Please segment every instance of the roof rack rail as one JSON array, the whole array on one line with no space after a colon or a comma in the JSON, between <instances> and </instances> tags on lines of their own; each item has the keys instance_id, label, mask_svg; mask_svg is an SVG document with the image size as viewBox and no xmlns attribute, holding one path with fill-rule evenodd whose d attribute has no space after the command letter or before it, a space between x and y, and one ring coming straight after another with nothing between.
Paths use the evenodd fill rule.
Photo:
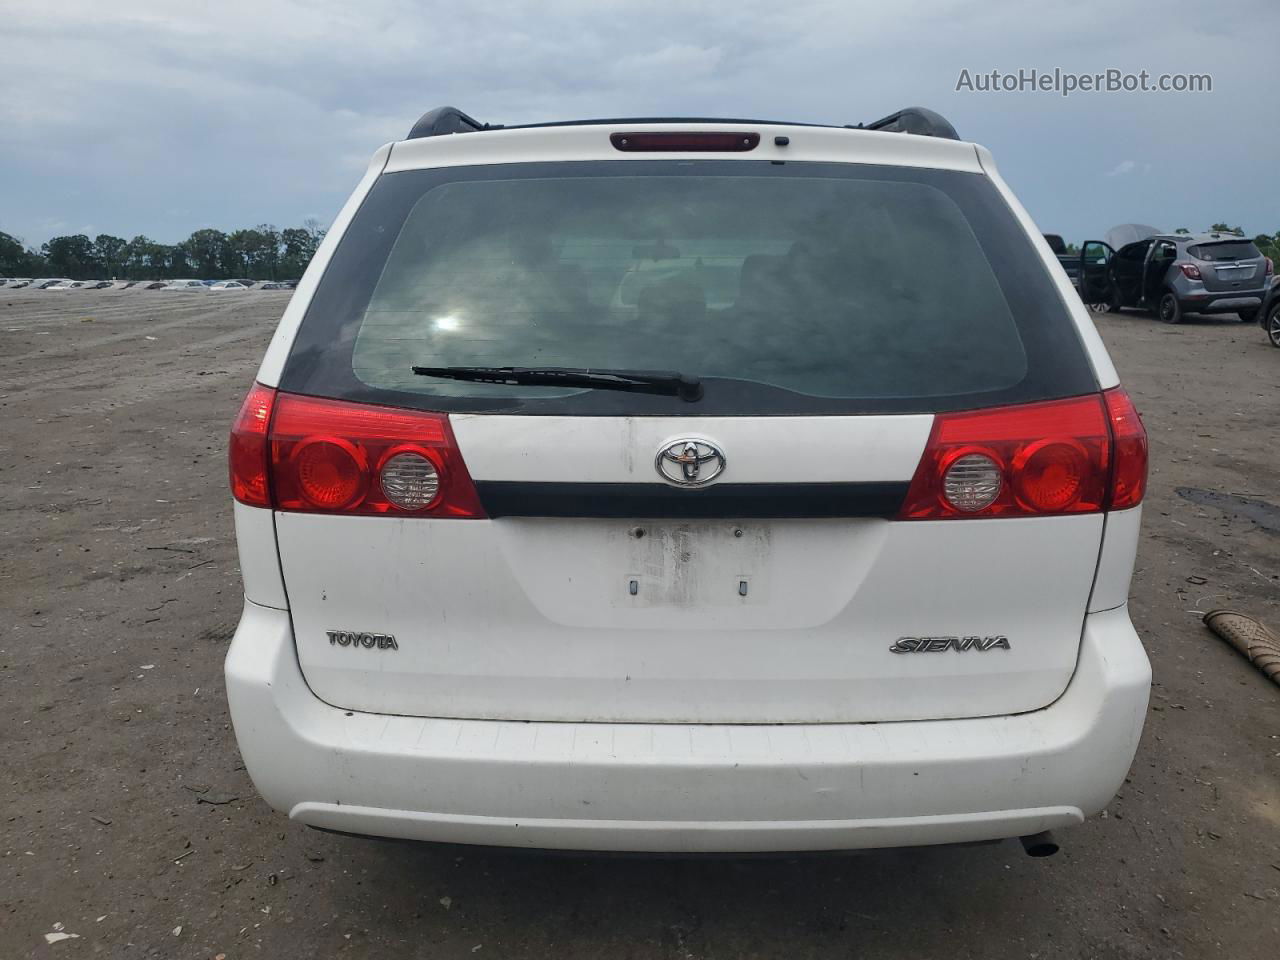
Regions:
<instances>
[{"instance_id":1,"label":"roof rack rail","mask_svg":"<svg viewBox=\"0 0 1280 960\"><path fill-rule=\"evenodd\" d=\"M905 133L959 140L959 136L951 123L935 111L921 107L907 107L899 110L885 117L867 124L859 124L857 128L889 132Z\"/></svg>"},{"instance_id":2,"label":"roof rack rail","mask_svg":"<svg viewBox=\"0 0 1280 960\"><path fill-rule=\"evenodd\" d=\"M485 123L481 123L455 107L443 106L426 112L412 127L406 139L414 139L449 134L471 132L498 128Z\"/></svg>"},{"instance_id":3,"label":"roof rack rail","mask_svg":"<svg viewBox=\"0 0 1280 960\"><path fill-rule=\"evenodd\" d=\"M845 125L846 128L922 135L957 140L961 139L952 124L935 111L921 107L908 107L873 122ZM481 123L455 107L445 106L428 111L414 125L405 139L415 139L450 134L503 129L501 124ZM734 120L711 118L617 118L524 124L510 129L583 125L654 123L705 123L776 124L780 121ZM800 123L795 126L825 126L821 124Z\"/></svg>"}]
</instances>

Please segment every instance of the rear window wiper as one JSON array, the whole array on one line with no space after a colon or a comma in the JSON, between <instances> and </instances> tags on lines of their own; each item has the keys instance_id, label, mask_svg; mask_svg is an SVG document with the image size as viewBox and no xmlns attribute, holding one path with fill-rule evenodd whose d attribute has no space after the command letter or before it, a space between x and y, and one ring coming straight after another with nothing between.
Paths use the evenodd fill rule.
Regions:
<instances>
[{"instance_id":1,"label":"rear window wiper","mask_svg":"<svg viewBox=\"0 0 1280 960\"><path fill-rule=\"evenodd\" d=\"M462 381L497 384L581 387L675 396L689 402L700 400L704 394L699 378L672 371L553 367L513 367L459 366L437 367L413 366L413 374Z\"/></svg>"}]
</instances>

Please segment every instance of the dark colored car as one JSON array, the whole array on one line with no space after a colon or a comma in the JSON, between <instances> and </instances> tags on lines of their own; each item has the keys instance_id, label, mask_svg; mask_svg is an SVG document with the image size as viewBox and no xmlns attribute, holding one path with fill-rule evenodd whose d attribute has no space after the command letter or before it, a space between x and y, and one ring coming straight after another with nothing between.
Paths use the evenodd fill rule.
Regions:
<instances>
[{"instance_id":1,"label":"dark colored car","mask_svg":"<svg viewBox=\"0 0 1280 960\"><path fill-rule=\"evenodd\" d=\"M1061 235L1045 233L1044 238L1053 253L1066 273L1073 286L1079 291L1079 280L1081 264L1081 259L1079 253L1069 253L1068 248Z\"/></svg>"},{"instance_id":2,"label":"dark colored car","mask_svg":"<svg viewBox=\"0 0 1280 960\"><path fill-rule=\"evenodd\" d=\"M1161 322L1179 323L1186 314L1238 313L1245 322L1257 319L1275 272L1271 259L1264 257L1251 240L1231 233L1198 234L1157 234L1125 245L1116 250L1103 241L1088 241L1082 246L1079 271L1081 297L1088 303L1105 303L1113 313L1129 306L1151 310Z\"/></svg>"},{"instance_id":3,"label":"dark colored car","mask_svg":"<svg viewBox=\"0 0 1280 960\"><path fill-rule=\"evenodd\" d=\"M1274 277L1262 310L1259 314L1259 323L1267 335L1268 339L1272 346L1280 348L1280 282Z\"/></svg>"}]
</instances>

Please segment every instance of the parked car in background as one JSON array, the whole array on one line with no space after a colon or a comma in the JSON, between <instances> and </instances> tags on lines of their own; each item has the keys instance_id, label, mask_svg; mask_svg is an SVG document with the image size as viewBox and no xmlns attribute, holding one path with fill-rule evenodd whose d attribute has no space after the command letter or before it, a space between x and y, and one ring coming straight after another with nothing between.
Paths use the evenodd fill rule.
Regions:
<instances>
[{"instance_id":1,"label":"parked car in background","mask_svg":"<svg viewBox=\"0 0 1280 960\"><path fill-rule=\"evenodd\" d=\"M353 834L535 848L676 852L835 850L1026 837L1029 853L1057 849L1045 832L1102 812L1126 778L1145 719L1152 674L1127 606L1146 479L1146 435L1093 323L989 156L931 111L907 109L861 129L715 120L539 124L495 133L448 107L423 116L406 140L380 147L276 331L230 435L230 476L246 603L224 664L230 713L248 774L268 803L302 824ZM946 256L920 270L920 243Z\"/></svg>"},{"instance_id":2,"label":"parked car in background","mask_svg":"<svg viewBox=\"0 0 1280 960\"><path fill-rule=\"evenodd\" d=\"M1050 249L1066 273L1073 286L1079 291L1080 257L1078 253L1069 253L1066 243L1060 235L1043 233L1043 236Z\"/></svg>"},{"instance_id":3,"label":"parked car in background","mask_svg":"<svg viewBox=\"0 0 1280 960\"><path fill-rule=\"evenodd\" d=\"M180 279L169 281L164 287L167 291L176 292L206 292L208 288L199 280L195 279Z\"/></svg>"},{"instance_id":4,"label":"parked car in background","mask_svg":"<svg viewBox=\"0 0 1280 960\"><path fill-rule=\"evenodd\" d=\"M71 282L69 278L35 278L30 283L30 288L44 290L58 284L63 284Z\"/></svg>"},{"instance_id":5,"label":"parked car in background","mask_svg":"<svg viewBox=\"0 0 1280 960\"><path fill-rule=\"evenodd\" d=\"M25 288L29 286L32 281L28 278L12 278L6 282L5 286L9 289L14 289Z\"/></svg>"},{"instance_id":6,"label":"parked car in background","mask_svg":"<svg viewBox=\"0 0 1280 960\"><path fill-rule=\"evenodd\" d=\"M216 281L207 288L210 292L237 291L244 291L248 289L244 284L234 280Z\"/></svg>"},{"instance_id":7,"label":"parked car in background","mask_svg":"<svg viewBox=\"0 0 1280 960\"><path fill-rule=\"evenodd\" d=\"M154 281L150 282L145 282L143 289L150 290L163 290L169 288L169 283L165 281Z\"/></svg>"},{"instance_id":8,"label":"parked car in background","mask_svg":"<svg viewBox=\"0 0 1280 960\"><path fill-rule=\"evenodd\" d=\"M61 282L48 285L45 289L51 291L60 291L76 289L82 289L88 286L88 281L65 280Z\"/></svg>"},{"instance_id":9,"label":"parked car in background","mask_svg":"<svg viewBox=\"0 0 1280 960\"><path fill-rule=\"evenodd\" d=\"M112 288L116 285L113 281L105 280L101 280L97 281L86 281L86 289L108 289Z\"/></svg>"},{"instance_id":10,"label":"parked car in background","mask_svg":"<svg viewBox=\"0 0 1280 960\"><path fill-rule=\"evenodd\" d=\"M268 281L261 284L259 288L261 290L280 290L289 289L288 284L280 281Z\"/></svg>"},{"instance_id":11,"label":"parked car in background","mask_svg":"<svg viewBox=\"0 0 1280 960\"><path fill-rule=\"evenodd\" d=\"M1205 234L1157 234L1133 241L1115 249L1106 241L1091 240L1082 245L1079 270L1081 297L1088 303L1103 302L1111 312L1134 306L1152 311L1161 322L1178 324L1186 314L1237 313L1244 321L1256 320L1274 275L1274 263L1262 254L1251 240L1234 234L1209 233Z\"/></svg>"},{"instance_id":12,"label":"parked car in background","mask_svg":"<svg viewBox=\"0 0 1280 960\"><path fill-rule=\"evenodd\" d=\"M233 278L235 283L236 282L247 288L253 287L258 282L252 279L242 278Z\"/></svg>"},{"instance_id":13,"label":"parked car in background","mask_svg":"<svg viewBox=\"0 0 1280 960\"><path fill-rule=\"evenodd\" d=\"M1268 339L1272 346L1280 348L1280 277L1273 277L1272 282L1262 309L1259 314L1259 323L1267 335Z\"/></svg>"}]
</instances>

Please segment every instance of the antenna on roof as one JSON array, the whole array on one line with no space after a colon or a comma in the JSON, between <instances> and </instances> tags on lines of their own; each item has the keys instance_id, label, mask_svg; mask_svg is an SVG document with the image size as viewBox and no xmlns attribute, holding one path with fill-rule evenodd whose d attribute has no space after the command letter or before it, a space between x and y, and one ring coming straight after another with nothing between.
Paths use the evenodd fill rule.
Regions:
<instances>
[{"instance_id":1,"label":"antenna on roof","mask_svg":"<svg viewBox=\"0 0 1280 960\"><path fill-rule=\"evenodd\" d=\"M863 129L913 134L959 140L959 136L951 123L935 111L921 107L907 107L876 121L858 126Z\"/></svg>"}]
</instances>

